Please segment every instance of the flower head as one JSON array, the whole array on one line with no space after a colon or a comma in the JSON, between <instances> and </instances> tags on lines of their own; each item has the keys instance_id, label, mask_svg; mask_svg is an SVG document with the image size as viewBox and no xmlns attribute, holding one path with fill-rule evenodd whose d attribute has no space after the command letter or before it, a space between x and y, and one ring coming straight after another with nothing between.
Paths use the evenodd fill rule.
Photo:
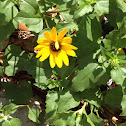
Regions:
<instances>
[{"instance_id":1,"label":"flower head","mask_svg":"<svg viewBox=\"0 0 126 126\"><path fill-rule=\"evenodd\" d=\"M67 55L71 56L75 56L76 55L74 51L75 50L77 50L77 47L74 46L69 43L73 40L72 39L71 37L64 37L67 31L66 27L64 30L62 30L57 36L57 31L55 27L53 27L51 31L52 32L45 31L44 33L44 37L46 37L38 40L37 41L38 45L33 49L38 50L39 50L38 55L37 53L36 58L41 58L38 60L43 61L49 57L50 64L51 68L54 68L56 64L60 69L62 67L63 63L63 61L66 66L69 66L69 59Z\"/></svg>"}]
</instances>

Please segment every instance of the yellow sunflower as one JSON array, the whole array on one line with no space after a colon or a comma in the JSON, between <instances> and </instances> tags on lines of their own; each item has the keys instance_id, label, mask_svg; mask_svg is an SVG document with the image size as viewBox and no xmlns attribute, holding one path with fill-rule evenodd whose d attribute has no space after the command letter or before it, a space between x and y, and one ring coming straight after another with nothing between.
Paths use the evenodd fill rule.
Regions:
<instances>
[{"instance_id":1,"label":"yellow sunflower","mask_svg":"<svg viewBox=\"0 0 126 126\"><path fill-rule=\"evenodd\" d=\"M51 31L51 33L47 31L44 32L44 37L46 37L38 40L37 41L38 44L34 49L39 51L37 55L36 54L36 58L41 58L38 60L43 61L49 57L49 60L51 68L54 68L56 64L60 69L62 67L63 63L63 61L66 66L69 66L69 59L67 55L71 56L75 56L76 55L74 51L75 50L79 49L78 48L70 44L72 40L72 38L70 37L64 37L67 31L66 27L64 30L62 30L57 36L57 31L55 27L53 27Z\"/></svg>"}]
</instances>

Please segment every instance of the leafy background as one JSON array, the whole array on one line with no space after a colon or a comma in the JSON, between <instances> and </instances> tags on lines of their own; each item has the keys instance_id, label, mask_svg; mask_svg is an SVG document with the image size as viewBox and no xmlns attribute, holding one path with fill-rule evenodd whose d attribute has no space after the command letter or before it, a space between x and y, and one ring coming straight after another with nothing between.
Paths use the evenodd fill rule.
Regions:
<instances>
[{"instance_id":1,"label":"leafy background","mask_svg":"<svg viewBox=\"0 0 126 126\"><path fill-rule=\"evenodd\" d=\"M118 50L119 48L123 48L125 52L126 28L126 2L122 0L64 0L60 1L54 0L38 0L40 1L32 0L0 0L0 48L3 53L4 50L4 55L2 58L3 63L0 69L0 75L2 79L4 74L10 77L15 77L19 71L25 71L25 75L30 75L33 79L33 81L25 80L21 78L14 83L14 81L5 83L1 82L2 87L6 90L6 95L10 100L10 104L2 106L0 112L7 116L12 114L13 110L17 110L23 105L29 108L28 118L36 123L48 124L58 126L72 126L76 125L79 126L83 125L100 126L104 125L103 119L107 119L111 123L113 122L112 118L118 110L120 112L116 116L119 120L113 123L117 123L121 126L126 125L120 121L122 117L126 116L126 106L125 102L126 96L125 84L126 72L126 68L125 53L120 54ZM67 28L67 35L73 38L72 44L79 48L76 52L77 56L75 57L70 57L70 64L68 67L64 66L60 69L56 66L53 70L49 66L48 59L42 62L35 58L35 52L27 52L30 47L23 49L18 45L10 43L11 34L12 34L14 30L18 28L18 23L24 23L28 28L36 37L33 41L34 47L36 44L36 40L42 38L45 31L50 31L53 26L55 26L59 32L65 28ZM46 102L45 109L46 113L44 115L39 109L31 108L27 105L27 101L33 97L33 86L34 86L42 91L46 91L47 95L43 96L42 101L44 105ZM6 120L2 124L2 126L11 125L15 126L20 126L21 124L20 120L16 118ZM111 78L114 86L107 86L109 80ZM59 5L56 9L49 11L54 5ZM0 116L0 122L4 121L4 116ZM8 41L7 47L5 49L5 42ZM53 74L55 79L50 79ZM52 18L53 14L57 14L56 16ZM106 110L110 112L109 117ZM25 44L27 41L23 40ZM76 34L70 34L74 32Z\"/></svg>"}]
</instances>

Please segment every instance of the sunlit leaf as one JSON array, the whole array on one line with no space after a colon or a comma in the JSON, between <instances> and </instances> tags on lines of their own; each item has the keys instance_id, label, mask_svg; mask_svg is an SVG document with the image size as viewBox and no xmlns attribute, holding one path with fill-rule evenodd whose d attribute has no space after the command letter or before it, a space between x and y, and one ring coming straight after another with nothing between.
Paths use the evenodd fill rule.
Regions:
<instances>
[{"instance_id":1,"label":"sunlit leaf","mask_svg":"<svg viewBox=\"0 0 126 126\"><path fill-rule=\"evenodd\" d=\"M11 103L10 104L6 104L5 107L4 105L2 109L4 114L6 115L15 113L19 106L15 104Z\"/></svg>"},{"instance_id":2,"label":"sunlit leaf","mask_svg":"<svg viewBox=\"0 0 126 126\"><path fill-rule=\"evenodd\" d=\"M91 63L89 64L82 70L80 70L74 78L72 82L72 89L77 92L78 91L85 91L83 90L88 89L92 87L96 86L95 83L98 84L96 83L101 79L101 81L104 77L105 81L107 78L107 76L104 76L102 79L100 78L105 74L105 73L104 69L97 66L99 65L96 63Z\"/></svg>"},{"instance_id":3,"label":"sunlit leaf","mask_svg":"<svg viewBox=\"0 0 126 126\"><path fill-rule=\"evenodd\" d=\"M8 36L9 38L9 35L13 32L16 27L17 29L18 24L17 26L17 22L13 22L15 21L13 20L15 16L16 16L18 12L16 8L12 2L9 2L6 6L6 1L2 2L0 0L0 51L2 48L2 43Z\"/></svg>"},{"instance_id":4,"label":"sunlit leaf","mask_svg":"<svg viewBox=\"0 0 126 126\"><path fill-rule=\"evenodd\" d=\"M78 93L73 93L69 91L64 92L66 91L62 91L62 93L60 95L60 99L58 105L58 112L61 112L66 111L79 105L80 101Z\"/></svg>"},{"instance_id":5,"label":"sunlit leaf","mask_svg":"<svg viewBox=\"0 0 126 126\"><path fill-rule=\"evenodd\" d=\"M39 109L31 108L29 108L28 118L34 122L38 123L40 121L38 119L40 111L39 113Z\"/></svg>"},{"instance_id":6,"label":"sunlit leaf","mask_svg":"<svg viewBox=\"0 0 126 126\"><path fill-rule=\"evenodd\" d=\"M6 50L4 57L4 71L8 76L12 76L15 75L16 72L20 70L24 70L26 71L35 78L35 81L39 83L48 83L48 80L47 79L51 77L52 72L48 62L47 60L41 63L38 59L34 57L32 58L18 47L16 46L9 46ZM8 70L9 68L9 72Z\"/></svg>"},{"instance_id":7,"label":"sunlit leaf","mask_svg":"<svg viewBox=\"0 0 126 126\"><path fill-rule=\"evenodd\" d=\"M94 10L96 13L100 15L107 14L109 13L109 0L98 0L96 3L95 7L94 5Z\"/></svg>"},{"instance_id":8,"label":"sunlit leaf","mask_svg":"<svg viewBox=\"0 0 126 126\"><path fill-rule=\"evenodd\" d=\"M17 118L12 118L11 120L7 120L2 123L2 126L21 126L21 121Z\"/></svg>"}]
</instances>

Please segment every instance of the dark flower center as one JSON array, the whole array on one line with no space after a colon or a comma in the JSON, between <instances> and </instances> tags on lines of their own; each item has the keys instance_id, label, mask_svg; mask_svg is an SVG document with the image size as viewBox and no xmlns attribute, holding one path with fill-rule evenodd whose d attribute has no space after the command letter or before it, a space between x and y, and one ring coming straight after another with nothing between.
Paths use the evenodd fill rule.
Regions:
<instances>
[{"instance_id":1,"label":"dark flower center","mask_svg":"<svg viewBox=\"0 0 126 126\"><path fill-rule=\"evenodd\" d=\"M50 49L53 51L58 51L61 50L61 45L59 41L59 49L57 50L55 47L55 42L53 40L50 44Z\"/></svg>"}]
</instances>

